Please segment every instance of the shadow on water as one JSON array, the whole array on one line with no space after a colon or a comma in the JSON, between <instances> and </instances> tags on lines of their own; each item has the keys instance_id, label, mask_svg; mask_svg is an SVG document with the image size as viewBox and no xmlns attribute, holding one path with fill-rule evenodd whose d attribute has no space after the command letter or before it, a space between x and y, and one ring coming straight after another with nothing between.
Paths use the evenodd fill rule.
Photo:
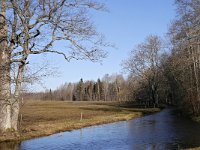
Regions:
<instances>
[{"instance_id":1,"label":"shadow on water","mask_svg":"<svg viewBox=\"0 0 200 150\"><path fill-rule=\"evenodd\" d=\"M6 142L4 143L0 143L0 150L18 150L19 148L19 143L13 142Z\"/></svg>"},{"instance_id":2,"label":"shadow on water","mask_svg":"<svg viewBox=\"0 0 200 150\"><path fill-rule=\"evenodd\" d=\"M150 150L169 149L179 149L184 148L195 147L200 146L200 125L182 116L176 111L172 108L168 108L160 112L143 117L132 120L104 125L90 127L79 130L75 130L71 132L65 132L46 137L30 140L24 141L19 144L0 144L0 149L4 150L41 150L45 149L52 150L98 150L135 150L146 149Z\"/></svg>"}]
</instances>

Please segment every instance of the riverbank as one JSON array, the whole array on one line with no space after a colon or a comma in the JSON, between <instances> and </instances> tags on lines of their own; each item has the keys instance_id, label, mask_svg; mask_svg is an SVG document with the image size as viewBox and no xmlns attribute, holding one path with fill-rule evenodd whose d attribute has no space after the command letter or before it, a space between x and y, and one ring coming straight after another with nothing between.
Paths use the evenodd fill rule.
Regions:
<instances>
[{"instance_id":1,"label":"riverbank","mask_svg":"<svg viewBox=\"0 0 200 150\"><path fill-rule=\"evenodd\" d=\"M200 117L193 117L192 119L200 124ZM187 150L200 150L200 147L198 147L189 149Z\"/></svg>"},{"instance_id":2,"label":"riverbank","mask_svg":"<svg viewBox=\"0 0 200 150\"><path fill-rule=\"evenodd\" d=\"M196 122L200 124L200 117L194 117L190 116L191 119ZM196 147L192 148L188 148L184 150L200 150L200 147Z\"/></svg>"},{"instance_id":3,"label":"riverbank","mask_svg":"<svg viewBox=\"0 0 200 150\"><path fill-rule=\"evenodd\" d=\"M102 102L74 102L52 101L27 101L23 106L20 113L20 132L16 133L11 131L8 133L0 133L0 142L11 141L19 141L33 138L38 137L45 136L64 131L70 131L75 129L79 129L85 127L96 125L109 123L119 121L129 120L134 118L143 116L144 114L151 113L159 111L159 108L149 108L145 109L141 108L130 108L120 107L118 103Z\"/></svg>"}]
</instances>

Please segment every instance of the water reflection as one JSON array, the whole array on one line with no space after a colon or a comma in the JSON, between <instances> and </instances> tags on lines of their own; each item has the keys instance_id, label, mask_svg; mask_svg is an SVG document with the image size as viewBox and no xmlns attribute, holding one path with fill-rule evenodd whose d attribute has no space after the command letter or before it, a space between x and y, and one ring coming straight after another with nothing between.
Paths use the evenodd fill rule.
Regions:
<instances>
[{"instance_id":1,"label":"water reflection","mask_svg":"<svg viewBox=\"0 0 200 150\"><path fill-rule=\"evenodd\" d=\"M18 145L14 144L12 145L4 144L0 145L0 149L13 150L41 150L45 149L52 150L101 150L140 150L146 149L148 150L171 149L177 149L191 147L196 146L200 146L200 125L194 122L179 115L172 109L166 109L161 112L140 118L136 119L126 122L122 122L105 125L96 126L70 132L65 132L42 138L25 141Z\"/></svg>"}]
</instances>

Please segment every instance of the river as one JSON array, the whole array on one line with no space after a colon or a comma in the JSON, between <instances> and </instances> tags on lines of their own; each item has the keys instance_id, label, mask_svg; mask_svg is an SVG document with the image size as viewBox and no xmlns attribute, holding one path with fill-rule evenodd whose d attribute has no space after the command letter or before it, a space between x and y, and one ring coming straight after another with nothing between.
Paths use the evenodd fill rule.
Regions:
<instances>
[{"instance_id":1,"label":"river","mask_svg":"<svg viewBox=\"0 0 200 150\"><path fill-rule=\"evenodd\" d=\"M90 127L84 128L83 129L60 133L45 137L24 141L19 144L4 144L0 145L0 149L11 150L141 150L169 150L177 149L200 146L200 125L182 116L173 109L169 108L163 110L163 111L132 120Z\"/></svg>"}]
</instances>

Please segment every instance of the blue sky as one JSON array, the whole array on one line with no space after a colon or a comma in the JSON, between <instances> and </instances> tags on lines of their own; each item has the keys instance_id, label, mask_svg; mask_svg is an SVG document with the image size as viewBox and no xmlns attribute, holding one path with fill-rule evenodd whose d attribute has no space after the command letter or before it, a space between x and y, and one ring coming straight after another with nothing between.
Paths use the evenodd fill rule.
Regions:
<instances>
[{"instance_id":1,"label":"blue sky","mask_svg":"<svg viewBox=\"0 0 200 150\"><path fill-rule=\"evenodd\" d=\"M127 58L130 50L134 48L134 46L141 42L150 34L154 34L158 35L162 37L166 34L171 21L172 21L175 16L174 0L103 0L110 12L100 12L92 14L93 21L96 25L98 31L105 35L107 41L113 43L117 47L116 49L110 48L106 49L109 53L108 57L104 59L102 63L94 63L87 61L73 61L69 63L62 59L62 57L49 55L45 58L52 64L58 68L59 76L55 77L51 77L43 80L44 85L49 89L56 89L60 85L66 82L77 82L82 78L85 80L95 80L102 77L106 74L122 73L122 70L120 64L123 60ZM38 85L34 87L36 91L46 90Z\"/></svg>"}]
</instances>

